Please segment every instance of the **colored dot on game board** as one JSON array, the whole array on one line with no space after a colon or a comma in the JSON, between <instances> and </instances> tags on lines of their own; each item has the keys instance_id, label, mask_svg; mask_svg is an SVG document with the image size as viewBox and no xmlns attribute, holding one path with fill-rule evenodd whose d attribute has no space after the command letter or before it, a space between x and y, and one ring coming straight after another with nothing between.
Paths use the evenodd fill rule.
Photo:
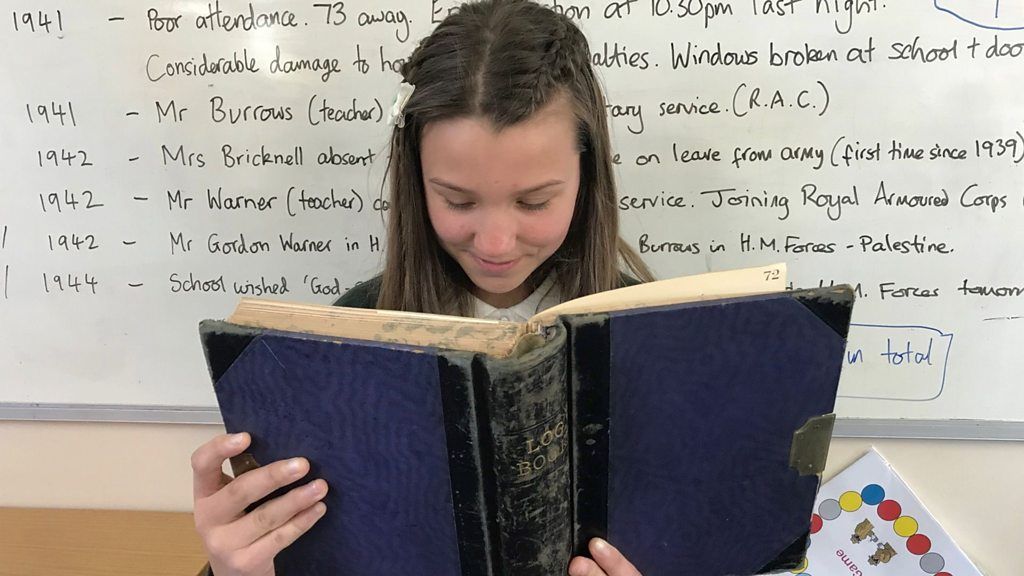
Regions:
<instances>
[{"instance_id":1,"label":"colored dot on game board","mask_svg":"<svg viewBox=\"0 0 1024 576\"><path fill-rule=\"evenodd\" d=\"M952 574L948 572L943 571L936 574L934 575L937 576L952 576Z\"/></svg>"},{"instance_id":2,"label":"colored dot on game board","mask_svg":"<svg viewBox=\"0 0 1024 576\"><path fill-rule=\"evenodd\" d=\"M877 511L880 518L887 521L893 521L900 517L902 511L900 506L895 500L885 500L879 504Z\"/></svg>"},{"instance_id":3,"label":"colored dot on game board","mask_svg":"<svg viewBox=\"0 0 1024 576\"><path fill-rule=\"evenodd\" d=\"M821 517L825 520L831 521L839 517L842 512L839 502L834 499L829 499L824 501L819 505L818 512Z\"/></svg>"},{"instance_id":4,"label":"colored dot on game board","mask_svg":"<svg viewBox=\"0 0 1024 576\"><path fill-rule=\"evenodd\" d=\"M811 534L814 534L821 530L823 525L823 521L821 517L817 514L813 514L811 520L810 530Z\"/></svg>"},{"instance_id":5,"label":"colored dot on game board","mask_svg":"<svg viewBox=\"0 0 1024 576\"><path fill-rule=\"evenodd\" d=\"M925 554L930 550L931 544L930 539L926 536L922 534L915 534L909 538L906 545L909 552L919 556Z\"/></svg>"},{"instance_id":6,"label":"colored dot on game board","mask_svg":"<svg viewBox=\"0 0 1024 576\"><path fill-rule=\"evenodd\" d=\"M874 506L882 502L885 496L885 492L883 488L876 484L871 484L862 489L861 496L864 502L869 505Z\"/></svg>"},{"instance_id":7,"label":"colored dot on game board","mask_svg":"<svg viewBox=\"0 0 1024 576\"><path fill-rule=\"evenodd\" d=\"M943 569L945 561L943 557L936 553L928 553L921 558L920 565L921 569L928 574L936 574Z\"/></svg>"},{"instance_id":8,"label":"colored dot on game board","mask_svg":"<svg viewBox=\"0 0 1024 576\"><path fill-rule=\"evenodd\" d=\"M793 574L801 575L808 566L808 560L805 556L802 562L797 568L791 570L792 575Z\"/></svg>"},{"instance_id":9,"label":"colored dot on game board","mask_svg":"<svg viewBox=\"0 0 1024 576\"><path fill-rule=\"evenodd\" d=\"M839 499L839 502L842 509L847 512L853 512L859 509L862 505L863 501L859 493L853 491L849 491L842 494Z\"/></svg>"},{"instance_id":10,"label":"colored dot on game board","mask_svg":"<svg viewBox=\"0 0 1024 576\"><path fill-rule=\"evenodd\" d=\"M918 523L913 517L905 516L901 516L895 520L893 528L896 533L901 536L906 538L915 534L918 529Z\"/></svg>"}]
</instances>

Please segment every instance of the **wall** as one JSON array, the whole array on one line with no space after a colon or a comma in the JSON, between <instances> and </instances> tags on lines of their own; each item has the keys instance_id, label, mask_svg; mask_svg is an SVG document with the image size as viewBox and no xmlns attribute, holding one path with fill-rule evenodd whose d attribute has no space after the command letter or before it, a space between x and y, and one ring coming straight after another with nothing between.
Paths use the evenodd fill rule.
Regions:
<instances>
[{"instance_id":1,"label":"wall","mask_svg":"<svg viewBox=\"0 0 1024 576\"><path fill-rule=\"evenodd\" d=\"M190 454L199 445L224 430L218 426L186 425L0 422L0 506L143 509L183 511L191 509L191 483ZM1017 576L1024 565L1024 548L1019 545L1024 523L1024 442L886 440L834 439L825 475L828 479L873 445L879 449L971 559L992 576Z\"/></svg>"}]
</instances>

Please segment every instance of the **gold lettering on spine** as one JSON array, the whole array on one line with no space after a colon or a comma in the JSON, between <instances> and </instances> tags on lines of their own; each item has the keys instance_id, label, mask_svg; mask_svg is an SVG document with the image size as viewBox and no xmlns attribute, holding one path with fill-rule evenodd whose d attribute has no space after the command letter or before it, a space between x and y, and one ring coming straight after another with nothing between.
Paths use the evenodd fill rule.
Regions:
<instances>
[{"instance_id":1,"label":"gold lettering on spine","mask_svg":"<svg viewBox=\"0 0 1024 576\"><path fill-rule=\"evenodd\" d=\"M523 478L533 475L541 471L549 464L558 460L565 450L566 433L567 429L565 420L563 419L553 426L547 425L539 434L535 432L528 432L522 442L525 449L524 455L516 465L518 477Z\"/></svg>"}]
</instances>

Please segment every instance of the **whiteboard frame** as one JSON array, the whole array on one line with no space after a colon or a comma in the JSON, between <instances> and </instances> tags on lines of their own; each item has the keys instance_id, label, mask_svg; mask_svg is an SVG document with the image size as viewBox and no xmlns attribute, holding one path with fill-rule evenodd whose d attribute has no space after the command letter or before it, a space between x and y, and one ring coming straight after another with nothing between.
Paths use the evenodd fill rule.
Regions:
<instances>
[{"instance_id":1,"label":"whiteboard frame","mask_svg":"<svg viewBox=\"0 0 1024 576\"><path fill-rule=\"evenodd\" d=\"M211 407L189 406L65 404L49 403L0 403L0 421L77 422L144 423L224 425L218 408ZM832 437L843 438L941 439L948 440L1024 441L1024 422L956 419L950 420L879 419L837 418Z\"/></svg>"}]
</instances>

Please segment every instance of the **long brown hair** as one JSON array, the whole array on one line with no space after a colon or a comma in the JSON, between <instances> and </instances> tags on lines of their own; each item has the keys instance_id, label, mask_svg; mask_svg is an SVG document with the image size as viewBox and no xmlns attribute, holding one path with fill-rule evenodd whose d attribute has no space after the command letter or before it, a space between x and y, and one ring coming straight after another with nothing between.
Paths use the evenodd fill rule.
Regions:
<instances>
[{"instance_id":1,"label":"long brown hair","mask_svg":"<svg viewBox=\"0 0 1024 576\"><path fill-rule=\"evenodd\" d=\"M591 65L589 45L583 33L566 17L528 0L487 0L464 4L444 19L418 46L400 70L404 80L416 87L404 110L404 125L392 131L388 174L391 206L387 231L386 258L377 308L470 316L472 312L470 293L473 285L459 264L441 248L428 218L420 160L420 143L424 127L431 122L460 117L484 117L498 130L521 122L562 92L569 96L577 119L580 156L580 187L568 235L560 248L526 280L533 286L552 272L565 300L620 287L622 281L620 261L632 275L643 281L654 279L649 269L619 235L615 185L604 95Z\"/></svg>"}]
</instances>

